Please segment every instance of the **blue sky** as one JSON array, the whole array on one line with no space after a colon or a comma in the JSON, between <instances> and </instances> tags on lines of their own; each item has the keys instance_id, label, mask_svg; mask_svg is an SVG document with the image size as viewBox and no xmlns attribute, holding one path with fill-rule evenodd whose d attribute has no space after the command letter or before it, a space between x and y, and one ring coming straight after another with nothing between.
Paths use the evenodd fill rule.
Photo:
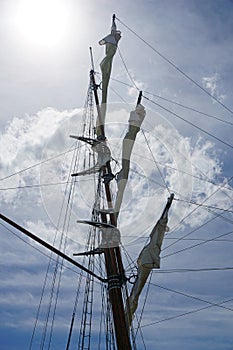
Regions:
<instances>
[{"instance_id":1,"label":"blue sky","mask_svg":"<svg viewBox=\"0 0 233 350\"><path fill-rule=\"evenodd\" d=\"M74 145L68 134L78 132L81 124L82 110L85 101L90 69L89 45L93 48L96 72L105 50L97 42L108 34L113 12L121 20L116 22L123 35L119 45L121 56L117 53L114 60L108 110L107 131L114 159L120 157L119 144L126 129L129 112L136 103L138 93L134 84L141 89L146 97L163 106L166 110L144 98L142 102L148 111L143 126L144 133L139 133L132 160L132 176L126 192L119 223L123 244L133 259L137 257L161 211L169 194L158 171L159 165L170 191L174 191L177 199L172 206L169 223L170 231L165 237L161 259L161 270L153 272L146 305L141 323L146 349L161 347L165 350L172 349L225 350L233 348L232 315L233 310L232 291L233 284L232 271L233 264L232 183L227 181L233 174L232 159L232 146L232 116L233 104L233 59L233 2L229 0L119 1L55 1L46 1L2 0L0 4L0 75L0 105L1 148L0 163L1 179L1 212L52 243L62 199L63 185L39 188L41 184L64 181L71 158L69 154L23 172L19 171L71 149ZM34 248L47 252L15 231L11 232L1 225L0 263L0 350L26 350L29 346L49 258ZM65 347L79 271L65 268L62 275L61 293L51 348L58 350ZM73 210L68 242L68 253L82 250L86 230L76 224L76 220L87 218L93 198L88 181L80 180L81 195ZM174 65L218 100L220 104L177 70ZM98 310L100 292L97 285L95 304ZM32 349L38 349L39 336L37 332ZM140 300L138 316L143 307L145 292ZM190 205L190 201L208 206ZM141 339L137 349L144 349ZM211 116L196 113L193 108ZM125 24L145 41L140 40ZM201 270L181 272L180 269ZM189 121L184 123L177 115ZM163 99L177 102L179 106ZM202 129L194 128L191 123Z\"/></svg>"}]
</instances>

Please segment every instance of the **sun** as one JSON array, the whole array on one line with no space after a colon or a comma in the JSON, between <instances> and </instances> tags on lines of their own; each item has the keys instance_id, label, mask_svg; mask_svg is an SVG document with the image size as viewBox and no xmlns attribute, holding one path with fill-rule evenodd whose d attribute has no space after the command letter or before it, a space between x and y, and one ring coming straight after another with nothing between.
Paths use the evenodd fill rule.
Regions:
<instances>
[{"instance_id":1,"label":"sun","mask_svg":"<svg viewBox=\"0 0 233 350\"><path fill-rule=\"evenodd\" d=\"M59 44L64 38L66 33L68 22L68 14L67 9L65 5L65 1L61 0L19 0L19 1L15 10L15 17L17 29L19 33L25 40L30 42L36 45L43 46L53 46Z\"/></svg>"}]
</instances>

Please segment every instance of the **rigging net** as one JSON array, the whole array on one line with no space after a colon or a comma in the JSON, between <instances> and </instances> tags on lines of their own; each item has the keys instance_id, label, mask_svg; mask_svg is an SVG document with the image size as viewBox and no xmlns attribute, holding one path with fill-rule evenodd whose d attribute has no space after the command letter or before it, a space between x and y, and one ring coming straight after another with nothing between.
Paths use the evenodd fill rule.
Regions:
<instances>
[{"instance_id":1,"label":"rigging net","mask_svg":"<svg viewBox=\"0 0 233 350\"><path fill-rule=\"evenodd\" d=\"M67 344L67 350L68 350L71 344L78 344L78 349L90 349L94 342L93 338L98 338L98 349L106 348L110 350L115 348L115 340L113 334L112 316L106 286L103 284L97 284L92 275L87 275L82 277L83 287L82 289L80 281L77 290L77 296L75 301L73 313L71 321L69 336ZM94 187L94 204L92 208L91 222L96 223L100 222L99 215L100 209L104 210L104 203L106 199L104 194L103 185L103 179L99 173L99 169L94 169L98 162L99 154L94 148L90 146L96 138L94 122L94 111L93 94L95 87L90 79L86 105L85 104L84 115L82 123L82 132L81 137L78 137L79 142L87 140L82 150L82 155L78 157L79 161L76 165L74 175L78 181L82 175L94 177L93 185ZM87 238L87 242L85 248L85 252L76 255L84 255L83 259L83 263L90 271L98 271L98 274L105 277L104 260L101 254L101 250L97 251L101 245L101 233L98 227L90 225L88 229ZM81 307L80 318L77 312L77 299L81 291L84 297L78 299ZM94 297L94 288L96 294L100 295L99 302L95 299L95 308L93 307ZM77 341L71 332L75 330L79 329L79 335Z\"/></svg>"}]
</instances>

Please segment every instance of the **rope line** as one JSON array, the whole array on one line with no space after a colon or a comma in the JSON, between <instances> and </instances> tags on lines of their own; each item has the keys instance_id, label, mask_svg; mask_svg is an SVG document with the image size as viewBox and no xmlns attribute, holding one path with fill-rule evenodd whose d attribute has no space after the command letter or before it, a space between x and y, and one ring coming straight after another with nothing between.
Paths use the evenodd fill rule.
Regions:
<instances>
[{"instance_id":1,"label":"rope line","mask_svg":"<svg viewBox=\"0 0 233 350\"><path fill-rule=\"evenodd\" d=\"M154 162L156 166L162 180L169 194L171 194L171 192L169 188L161 171L156 160L154 155L150 146L147 138L143 129L141 129L142 131L142 133L144 137L148 148L150 152Z\"/></svg>"},{"instance_id":2,"label":"rope line","mask_svg":"<svg viewBox=\"0 0 233 350\"><path fill-rule=\"evenodd\" d=\"M149 91L142 91L146 94L151 95L157 98L165 101L178 106L186 109L197 113L214 119L232 126L233 124L232 122L222 119L221 118L211 114L201 111L196 108L185 105L175 101L161 96L156 94ZM109 78L113 81L117 82L121 84L137 90L138 92L138 88L135 88L135 86L129 84L118 79L114 78Z\"/></svg>"},{"instance_id":3,"label":"rope line","mask_svg":"<svg viewBox=\"0 0 233 350\"><path fill-rule=\"evenodd\" d=\"M233 145L229 144L228 142L224 141L211 133L198 126L182 117L176 113L163 106L147 97L143 95L143 97L149 101L167 112L171 114L179 119L180 119L186 123L199 130L211 137L225 145L231 148L233 148Z\"/></svg>"},{"instance_id":4,"label":"rope line","mask_svg":"<svg viewBox=\"0 0 233 350\"><path fill-rule=\"evenodd\" d=\"M213 118L214 119L222 122L229 125L233 126L233 123L229 121L224 120L216 116L200 111L195 108L188 106L185 105L177 102L173 100L171 100L147 91L144 91L144 93L149 94L155 97L163 100L170 103L174 104L178 106L186 109L197 113L205 116L209 118Z\"/></svg>"},{"instance_id":5,"label":"rope line","mask_svg":"<svg viewBox=\"0 0 233 350\"><path fill-rule=\"evenodd\" d=\"M230 213L233 213L233 210L226 209L214 206L206 205L199 203L193 202L195 201L189 200L190 201L186 200L177 198L174 198L174 200L187 203L189 204L196 205L196 206L201 207L213 209L219 210Z\"/></svg>"},{"instance_id":6,"label":"rope line","mask_svg":"<svg viewBox=\"0 0 233 350\"><path fill-rule=\"evenodd\" d=\"M208 272L225 271L231 271L233 270L233 266L231 267L221 267L203 268L191 269L193 268L181 269L166 269L158 270L157 269L156 274L158 273L160 274L167 273L169 274L174 273L179 273L196 272ZM217 239L212 240L215 241L217 241Z\"/></svg>"},{"instance_id":7,"label":"rope line","mask_svg":"<svg viewBox=\"0 0 233 350\"><path fill-rule=\"evenodd\" d=\"M192 78L182 70L169 59L164 55L157 50L149 43L145 40L127 25L118 18L116 16L116 19L132 33L146 45L150 48L165 61L168 63L186 78L199 88L210 97L213 99L225 109L232 114L233 114L233 111L228 107L224 104L216 97L209 92Z\"/></svg>"},{"instance_id":8,"label":"rope line","mask_svg":"<svg viewBox=\"0 0 233 350\"><path fill-rule=\"evenodd\" d=\"M209 305L219 307L227 310L233 312L233 309L228 307L222 306L221 304L210 302L206 300L189 294L182 292L169 288L156 284L152 282L151 281L151 285L155 286L164 290L177 294L184 296L188 298L203 302L209 304Z\"/></svg>"},{"instance_id":9,"label":"rope line","mask_svg":"<svg viewBox=\"0 0 233 350\"><path fill-rule=\"evenodd\" d=\"M185 316L199 312L210 308L214 307L214 305L209 305L201 308L200 308L189 311L186 312L178 315L165 318L166 319L159 320L155 322L145 324L140 327L147 327L160 323L172 320ZM218 303L218 306L229 302L233 301L233 298L226 300L220 303Z\"/></svg>"},{"instance_id":10,"label":"rope line","mask_svg":"<svg viewBox=\"0 0 233 350\"><path fill-rule=\"evenodd\" d=\"M121 52L118 46L118 52L125 68L128 75L135 88L139 91L140 90L137 86L131 74L130 73L128 68L127 67Z\"/></svg>"},{"instance_id":11,"label":"rope line","mask_svg":"<svg viewBox=\"0 0 233 350\"><path fill-rule=\"evenodd\" d=\"M141 323L143 315L145 309L146 303L149 293L150 285L152 277L152 273L151 272L149 279L148 284L147 282L147 287L146 291L143 305L140 316L138 322L136 331L135 335L135 339L136 339L138 332L138 331L141 327Z\"/></svg>"},{"instance_id":12,"label":"rope line","mask_svg":"<svg viewBox=\"0 0 233 350\"><path fill-rule=\"evenodd\" d=\"M162 163L158 161L156 162L160 165L161 165L178 172L181 173L185 174L195 179L206 182L218 187L221 187L221 189L225 189L229 191L233 191L233 188L231 187L226 187L226 185L227 183L228 185L231 180L232 182L232 178L226 179L226 184L219 184L213 181L206 175L205 174L205 178L195 175L189 173L181 169L178 169L167 164ZM130 171L134 172L150 181L155 182L153 183L160 185L162 188L162 185L158 183L158 182L139 172L133 169L130 169ZM196 166L193 163L192 166L202 173L200 169ZM145 159L145 156L146 155L141 155L137 154L137 157L141 157L141 158ZM179 153L184 156L181 152ZM146 158L146 159L151 160L147 158ZM174 190L173 190L174 192L176 191Z\"/></svg>"},{"instance_id":13,"label":"rope line","mask_svg":"<svg viewBox=\"0 0 233 350\"><path fill-rule=\"evenodd\" d=\"M78 148L82 147L83 146L80 146L73 148L67 151L61 153L55 156L42 161L32 165L26 168L20 170L5 177L1 178L0 177L0 181L2 181L11 177L19 174L23 172L31 169L47 162L55 159L75 150Z\"/></svg>"},{"instance_id":14,"label":"rope line","mask_svg":"<svg viewBox=\"0 0 233 350\"><path fill-rule=\"evenodd\" d=\"M190 212L183 218L181 220L174 228L173 226L173 230L177 229L181 224L183 222L195 211L200 207L200 205L198 206ZM221 186L218 188L207 197L201 204L202 205L214 195L221 189ZM215 217L209 220L205 223L198 227L200 228L202 227L213 220L221 216L221 214L217 214ZM178 240L174 242L173 243L166 247L166 249L178 242L180 240ZM182 237L184 238L191 234L191 233L195 231L191 231L191 232L187 234L184 236ZM229 181L233 178L233 176L232 176ZM229 209L233 206L231 206L227 209Z\"/></svg>"},{"instance_id":15,"label":"rope line","mask_svg":"<svg viewBox=\"0 0 233 350\"><path fill-rule=\"evenodd\" d=\"M181 252L189 250L201 245L208 243L222 237L224 237L233 233L233 231L232 231L225 233L215 237L207 240L203 242L200 242L192 246L181 249L175 252L173 252L169 254L162 256L162 258L166 258L170 256L175 255Z\"/></svg>"}]
</instances>

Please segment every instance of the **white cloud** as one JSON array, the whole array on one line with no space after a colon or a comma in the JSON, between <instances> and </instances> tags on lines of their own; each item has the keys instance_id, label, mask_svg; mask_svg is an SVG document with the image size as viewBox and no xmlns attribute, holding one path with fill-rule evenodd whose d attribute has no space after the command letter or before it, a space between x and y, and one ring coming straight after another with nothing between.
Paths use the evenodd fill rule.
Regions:
<instances>
[{"instance_id":1,"label":"white cloud","mask_svg":"<svg viewBox=\"0 0 233 350\"><path fill-rule=\"evenodd\" d=\"M221 185L225 182L222 173L222 165L214 144L201 138L194 140L183 136L165 119L161 116L149 111L143 126L146 140L142 132L138 134L132 158L130 179L125 195L125 202L122 207L122 215L119 222L123 243L132 247L132 256L137 257L139 246L134 244L142 237L147 237L152 227L160 216L168 195L157 167L158 166L169 188L174 191L177 198L201 202L215 191L218 187L210 182L205 181L208 175L208 179ZM8 146L8 140L17 145L8 149L7 157L1 161L8 167L4 171L4 175L8 175L31 165L67 151L73 146L73 140L69 138L69 134L79 134L78 130L80 121L77 110L60 112L52 109L44 109L34 116L12 120L1 139L2 145ZM41 192L37 189L3 191L2 203L10 212L14 202L14 213L31 231L52 243L54 237L65 190L65 185L42 187ZM75 193L76 203L72 209L67 245L68 254L82 251L88 229L82 225L77 225L76 219L89 219L93 197L90 180L83 177L76 179L78 190L82 189L81 194ZM2 182L2 187L65 181L69 178L69 164L71 160L71 152L49 162L43 163L41 167L17 175ZM3 295L0 300L1 305L14 304L18 311L27 306L28 299L33 300L35 305L37 300L34 292L43 282L43 274L36 275L32 272L21 275L17 272L14 281L5 280L5 288L13 288L23 279L21 285L26 291L21 296L21 302L16 301L15 293L9 294L9 300ZM108 131L114 130L114 137L110 144L112 153L116 158L121 156L121 143L126 129L129 112L124 106L113 105L107 117L113 121L107 125ZM169 227L173 228L193 207L188 207L187 203L174 202L170 214ZM188 227L196 228L212 215L201 207L179 227L178 232ZM232 193L223 188L210 198L206 204L219 206L224 209L231 205ZM62 292L68 295L75 286L70 284L70 277L64 273L65 286L71 286ZM34 260L31 255L27 261L32 263L31 269L39 268L39 258ZM62 311L69 309L66 297L59 305ZM9 318L8 326L14 327L19 325L18 320ZM155 319L149 311L144 319L145 323ZM27 308L28 313L23 326L28 328L30 319L28 315L32 311ZM57 328L61 329L62 319L58 318ZM61 233L57 232L57 243L61 238ZM44 214L44 207L51 221ZM25 263L25 270L28 264L22 261L22 269ZM15 255L13 261L18 262ZM163 265L168 262L164 258ZM151 148L147 147L147 141Z\"/></svg>"},{"instance_id":2,"label":"white cloud","mask_svg":"<svg viewBox=\"0 0 233 350\"><path fill-rule=\"evenodd\" d=\"M189 138L183 137L166 119L149 110L144 125L145 132L138 135L134 148L131 165L132 171L125 195L120 223L123 236L129 230L132 220L135 224L134 237L138 237L157 220L165 204L168 194L164 181L170 190L175 192L177 198L194 201L200 203L214 192L217 188L212 182L217 182L220 187L224 183L217 181L222 172L221 163L215 150L215 145L200 138L194 142ZM69 134L73 134L79 119L77 116L78 110L64 111L59 111L49 108L38 112L35 116L23 118L14 118L7 128L0 141L7 151L6 155L2 160L2 164L7 166L5 175L16 172L33 164L53 157L70 149L73 141L69 138ZM1 187L24 186L36 184L61 183L69 179L69 168L72 156L71 152L45 163L26 172L2 181ZM3 191L2 201L6 204L15 203L14 205L24 208L23 198L27 198L27 207L31 203L40 207L42 193L43 205L53 224L57 226L65 189L65 185L49 187L42 187L40 193L38 189L32 190L15 190ZM75 194L77 202L72 210L71 231L75 232L77 225L75 220L87 218L91 210L94 194L88 181L89 177L78 177L77 180L82 191L82 195ZM119 111L124 111L122 105L113 105L111 111L111 117L112 123L108 125L108 130L112 130L114 125L114 138L111 142L112 154L120 158L121 154L120 149L123 136L122 131L128 127L126 123L119 123ZM231 192L222 187L206 203L207 205L216 206L226 209L230 206ZM193 207L189 208L186 203L174 202L172 214L170 220L170 226L174 227ZM186 220L184 224L195 227L212 215L202 208ZM154 204L155 197L157 202L157 209L154 213ZM83 243L84 235L80 235L79 243ZM129 115L125 110L124 115ZM70 234L71 239L75 234Z\"/></svg>"},{"instance_id":3,"label":"white cloud","mask_svg":"<svg viewBox=\"0 0 233 350\"><path fill-rule=\"evenodd\" d=\"M218 73L215 73L214 75L207 77L203 77L202 79L202 83L204 87L205 88L209 91L211 95L218 99L219 101L223 102L226 98L227 97L225 94L221 93L220 82L220 77Z\"/></svg>"},{"instance_id":4,"label":"white cloud","mask_svg":"<svg viewBox=\"0 0 233 350\"><path fill-rule=\"evenodd\" d=\"M1 188L4 188L22 186L34 184L38 184L39 167L32 168L25 172L12 176L11 175L40 162L42 157L43 151L46 144L63 122L73 116L78 114L80 111L76 109L69 111L59 111L52 108L46 108L31 116L27 115L24 117L16 117L11 120L2 134L0 140L0 146L3 151L0 156L1 179L6 178L6 180L1 180ZM18 196L18 191L8 190L10 191L2 191L3 198L6 202L12 201Z\"/></svg>"}]
</instances>

